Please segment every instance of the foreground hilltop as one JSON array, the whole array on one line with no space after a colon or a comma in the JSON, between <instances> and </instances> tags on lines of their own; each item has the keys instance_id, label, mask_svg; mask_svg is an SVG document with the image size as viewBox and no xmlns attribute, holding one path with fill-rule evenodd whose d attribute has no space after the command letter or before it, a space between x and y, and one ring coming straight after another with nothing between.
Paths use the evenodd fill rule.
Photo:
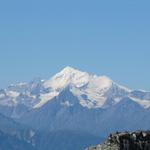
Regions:
<instances>
[{"instance_id":1,"label":"foreground hilltop","mask_svg":"<svg viewBox=\"0 0 150 150\"><path fill-rule=\"evenodd\" d=\"M110 135L106 141L102 144L99 144L99 145L88 148L85 150L150 150L150 131L138 131L136 132L120 132L120 133L118 132L114 134L110 134Z\"/></svg>"}]
</instances>

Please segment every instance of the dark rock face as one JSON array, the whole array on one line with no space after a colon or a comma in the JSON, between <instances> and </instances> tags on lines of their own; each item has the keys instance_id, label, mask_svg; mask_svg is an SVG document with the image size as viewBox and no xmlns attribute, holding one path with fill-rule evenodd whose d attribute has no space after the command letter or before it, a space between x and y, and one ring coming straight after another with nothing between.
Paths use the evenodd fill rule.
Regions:
<instances>
[{"instance_id":1,"label":"dark rock face","mask_svg":"<svg viewBox=\"0 0 150 150\"><path fill-rule=\"evenodd\" d=\"M107 140L102 144L95 146L91 147L85 150L150 150L150 131L138 131L136 132L117 132L113 134L110 134Z\"/></svg>"}]
</instances>

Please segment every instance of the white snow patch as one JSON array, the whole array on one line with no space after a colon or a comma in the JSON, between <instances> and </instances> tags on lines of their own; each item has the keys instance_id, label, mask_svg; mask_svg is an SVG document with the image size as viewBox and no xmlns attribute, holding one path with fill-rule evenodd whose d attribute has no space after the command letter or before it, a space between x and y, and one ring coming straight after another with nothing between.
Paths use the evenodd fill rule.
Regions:
<instances>
[{"instance_id":1,"label":"white snow patch","mask_svg":"<svg viewBox=\"0 0 150 150\"><path fill-rule=\"evenodd\" d=\"M117 97L113 99L115 100L114 101L117 103L121 101L123 99L121 97Z\"/></svg>"},{"instance_id":2,"label":"white snow patch","mask_svg":"<svg viewBox=\"0 0 150 150\"><path fill-rule=\"evenodd\" d=\"M63 106L70 107L74 105L72 104L68 101L64 101L66 102L62 102L61 105Z\"/></svg>"},{"instance_id":3,"label":"white snow patch","mask_svg":"<svg viewBox=\"0 0 150 150\"><path fill-rule=\"evenodd\" d=\"M83 107L86 107L90 109L93 108L93 103L92 102L87 100L82 99L81 98L80 103Z\"/></svg>"},{"instance_id":4,"label":"white snow patch","mask_svg":"<svg viewBox=\"0 0 150 150\"><path fill-rule=\"evenodd\" d=\"M19 96L21 94L15 91L7 91L7 96L9 96L15 98Z\"/></svg>"},{"instance_id":5,"label":"white snow patch","mask_svg":"<svg viewBox=\"0 0 150 150\"><path fill-rule=\"evenodd\" d=\"M105 96L106 91L111 87L113 82L112 81L112 80L105 76L101 76L99 77L95 75L89 78L89 81L87 85L86 86L86 87L78 89L77 88L72 90L74 94L74 95L78 96L78 97L80 100L80 104L83 106L87 106L89 108L97 108L102 107L105 103L107 98ZM87 96L87 100L83 100L86 99L82 97L82 95L86 95Z\"/></svg>"},{"instance_id":6,"label":"white snow patch","mask_svg":"<svg viewBox=\"0 0 150 150\"><path fill-rule=\"evenodd\" d=\"M16 85L21 86L27 85L27 83L25 82L21 82Z\"/></svg>"},{"instance_id":7,"label":"white snow patch","mask_svg":"<svg viewBox=\"0 0 150 150\"><path fill-rule=\"evenodd\" d=\"M150 100L143 100L133 97L128 97L130 98L134 101L136 102L145 108L150 108Z\"/></svg>"},{"instance_id":8,"label":"white snow patch","mask_svg":"<svg viewBox=\"0 0 150 150\"><path fill-rule=\"evenodd\" d=\"M48 102L49 101L56 96L60 95L59 94L59 92L53 91L55 92L51 92L46 94L41 94L40 98L41 100L39 103L34 106L34 108L38 108L42 106Z\"/></svg>"},{"instance_id":9,"label":"white snow patch","mask_svg":"<svg viewBox=\"0 0 150 150\"><path fill-rule=\"evenodd\" d=\"M119 88L126 91L127 92L131 92L132 90L124 86L118 84L114 82Z\"/></svg>"}]
</instances>

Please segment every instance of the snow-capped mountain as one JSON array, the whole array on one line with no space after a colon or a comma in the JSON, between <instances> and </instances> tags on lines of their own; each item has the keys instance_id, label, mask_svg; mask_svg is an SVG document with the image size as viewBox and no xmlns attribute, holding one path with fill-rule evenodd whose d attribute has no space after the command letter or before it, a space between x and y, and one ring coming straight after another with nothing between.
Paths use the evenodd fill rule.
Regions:
<instances>
[{"instance_id":1,"label":"snow-capped mountain","mask_svg":"<svg viewBox=\"0 0 150 150\"><path fill-rule=\"evenodd\" d=\"M99 76L80 71L71 67L67 67L49 79L47 80L36 79L28 83L20 83L16 85L12 85L5 89L0 90L0 113L15 120L16 121L22 124L24 124L33 129L52 133L52 135L56 133L63 133L61 136L57 137L58 142L63 140L59 137L64 137L64 133L72 135L72 138L76 137L77 139L76 133L80 133L80 137L86 137L83 134L89 137L95 137L99 136L101 137L105 136L111 132L118 130L129 130L146 129L150 129L150 115L149 117L150 109L150 93L142 90L132 90L118 84L108 77L106 76ZM77 141L83 141L84 143L84 139L80 139ZM64 139L67 140L67 134ZM72 140L71 144L72 146L74 142ZM80 147L83 147L82 142L81 143ZM49 141L52 145L51 141Z\"/></svg>"},{"instance_id":2,"label":"snow-capped mountain","mask_svg":"<svg viewBox=\"0 0 150 150\"><path fill-rule=\"evenodd\" d=\"M85 72L82 72L76 69L70 67L66 67L60 72L51 78L47 80L43 80L37 79L29 83L20 83L16 85L12 85L7 88L8 89L0 90L0 106L17 107L18 105L30 109L34 109L42 107L45 104L52 99L57 96L67 87L69 87L70 91L76 96L79 98L79 103L84 107L88 107L89 109L96 108L102 108L117 104L123 97L129 97L134 101L146 108L150 108L150 92L137 91L133 91L129 89L119 85L106 76L102 76L92 75ZM18 116L14 111L12 115L12 116L16 117ZM69 106L69 101L64 102ZM111 101L107 99L114 99Z\"/></svg>"}]
</instances>

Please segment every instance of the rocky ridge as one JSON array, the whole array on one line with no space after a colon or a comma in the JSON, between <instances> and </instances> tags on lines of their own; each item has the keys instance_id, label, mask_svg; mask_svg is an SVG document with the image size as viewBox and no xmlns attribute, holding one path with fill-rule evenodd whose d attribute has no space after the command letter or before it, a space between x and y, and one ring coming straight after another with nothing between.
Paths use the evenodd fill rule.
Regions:
<instances>
[{"instance_id":1,"label":"rocky ridge","mask_svg":"<svg viewBox=\"0 0 150 150\"><path fill-rule=\"evenodd\" d=\"M103 144L98 144L100 145L90 147L85 150L150 150L150 131L137 131L135 132L117 132L113 134L110 134L108 138Z\"/></svg>"}]
</instances>

